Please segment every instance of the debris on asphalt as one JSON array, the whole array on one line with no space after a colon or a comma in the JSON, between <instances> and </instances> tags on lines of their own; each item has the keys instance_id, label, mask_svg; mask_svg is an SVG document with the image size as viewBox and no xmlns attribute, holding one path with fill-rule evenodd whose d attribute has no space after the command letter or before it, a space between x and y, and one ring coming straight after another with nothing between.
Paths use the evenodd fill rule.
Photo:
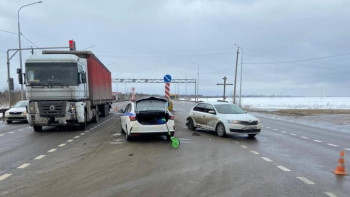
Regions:
<instances>
[{"instance_id":1,"label":"debris on asphalt","mask_svg":"<svg viewBox=\"0 0 350 197\"><path fill-rule=\"evenodd\" d=\"M133 156L133 154L129 154L129 156Z\"/></svg>"},{"instance_id":2,"label":"debris on asphalt","mask_svg":"<svg viewBox=\"0 0 350 197\"><path fill-rule=\"evenodd\" d=\"M194 132L192 135L193 136L202 136L199 134Z\"/></svg>"}]
</instances>

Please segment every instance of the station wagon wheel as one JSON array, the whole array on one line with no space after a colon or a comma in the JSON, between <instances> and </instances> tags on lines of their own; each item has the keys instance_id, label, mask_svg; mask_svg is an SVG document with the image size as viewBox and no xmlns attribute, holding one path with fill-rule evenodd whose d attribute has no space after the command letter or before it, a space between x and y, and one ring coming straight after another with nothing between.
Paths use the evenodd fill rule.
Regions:
<instances>
[{"instance_id":1,"label":"station wagon wheel","mask_svg":"<svg viewBox=\"0 0 350 197\"><path fill-rule=\"evenodd\" d=\"M216 128L216 132L219 137L224 137L226 134L224 125L221 123L219 123Z\"/></svg>"},{"instance_id":2,"label":"station wagon wheel","mask_svg":"<svg viewBox=\"0 0 350 197\"><path fill-rule=\"evenodd\" d=\"M255 134L248 134L249 139L250 138L253 138L257 135Z\"/></svg>"},{"instance_id":3,"label":"station wagon wheel","mask_svg":"<svg viewBox=\"0 0 350 197\"><path fill-rule=\"evenodd\" d=\"M193 118L188 118L187 126L189 130L195 130L196 128L194 125L194 123L192 119Z\"/></svg>"}]
</instances>

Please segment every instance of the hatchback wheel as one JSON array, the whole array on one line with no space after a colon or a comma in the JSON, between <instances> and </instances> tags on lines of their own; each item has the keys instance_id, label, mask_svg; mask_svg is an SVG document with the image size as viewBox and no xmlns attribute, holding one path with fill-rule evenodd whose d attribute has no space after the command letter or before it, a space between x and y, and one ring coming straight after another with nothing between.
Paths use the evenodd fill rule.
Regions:
<instances>
[{"instance_id":1,"label":"hatchback wheel","mask_svg":"<svg viewBox=\"0 0 350 197\"><path fill-rule=\"evenodd\" d=\"M225 128L223 124L221 123L219 123L216 128L216 132L219 137L224 137L226 134Z\"/></svg>"},{"instance_id":2,"label":"hatchback wheel","mask_svg":"<svg viewBox=\"0 0 350 197\"><path fill-rule=\"evenodd\" d=\"M195 130L196 128L194 125L194 123L192 119L193 118L188 118L187 123L188 124L186 124L189 130Z\"/></svg>"}]
</instances>

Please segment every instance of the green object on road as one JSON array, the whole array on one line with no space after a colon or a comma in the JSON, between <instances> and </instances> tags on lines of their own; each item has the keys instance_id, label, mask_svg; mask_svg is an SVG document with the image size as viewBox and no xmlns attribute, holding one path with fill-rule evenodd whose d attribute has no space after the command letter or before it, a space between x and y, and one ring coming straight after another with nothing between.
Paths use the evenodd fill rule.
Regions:
<instances>
[{"instance_id":1,"label":"green object on road","mask_svg":"<svg viewBox=\"0 0 350 197\"><path fill-rule=\"evenodd\" d=\"M176 149L180 146L180 140L176 137L171 136L171 134L167 124L166 125L168 130L168 134L170 137L171 143L172 141L171 146Z\"/></svg>"}]
</instances>

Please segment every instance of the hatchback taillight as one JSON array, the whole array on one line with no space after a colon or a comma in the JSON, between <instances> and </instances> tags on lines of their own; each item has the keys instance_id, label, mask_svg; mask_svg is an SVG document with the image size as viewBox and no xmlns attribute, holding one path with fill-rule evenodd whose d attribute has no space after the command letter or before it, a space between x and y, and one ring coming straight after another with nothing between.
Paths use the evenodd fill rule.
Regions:
<instances>
[{"instance_id":1,"label":"hatchback taillight","mask_svg":"<svg viewBox=\"0 0 350 197\"><path fill-rule=\"evenodd\" d=\"M170 120L174 120L174 116L170 116Z\"/></svg>"}]
</instances>

